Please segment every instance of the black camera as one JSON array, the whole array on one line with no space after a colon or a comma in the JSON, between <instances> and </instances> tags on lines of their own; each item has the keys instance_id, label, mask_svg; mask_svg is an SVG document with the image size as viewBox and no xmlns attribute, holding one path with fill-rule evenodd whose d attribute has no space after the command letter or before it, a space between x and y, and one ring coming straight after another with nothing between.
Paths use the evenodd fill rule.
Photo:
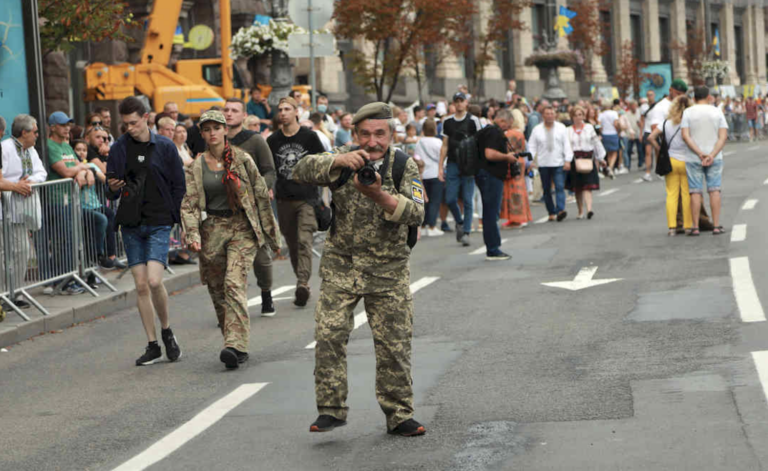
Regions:
<instances>
[{"instance_id":1,"label":"black camera","mask_svg":"<svg viewBox=\"0 0 768 471\"><path fill-rule=\"evenodd\" d=\"M358 180L361 185L368 186L375 184L377 180L377 171L372 162L364 158L365 162L365 165L357 171Z\"/></svg>"}]
</instances>

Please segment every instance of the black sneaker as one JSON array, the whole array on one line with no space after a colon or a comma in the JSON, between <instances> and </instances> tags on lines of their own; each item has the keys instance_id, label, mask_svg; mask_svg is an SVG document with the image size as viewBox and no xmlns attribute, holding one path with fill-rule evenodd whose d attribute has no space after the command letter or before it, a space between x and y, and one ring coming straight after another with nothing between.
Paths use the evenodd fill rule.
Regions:
<instances>
[{"instance_id":1,"label":"black sneaker","mask_svg":"<svg viewBox=\"0 0 768 471\"><path fill-rule=\"evenodd\" d=\"M109 270L115 268L115 265L114 260L112 260L105 256L101 255L100 255L98 259L98 263L101 268Z\"/></svg>"},{"instance_id":2,"label":"black sneaker","mask_svg":"<svg viewBox=\"0 0 768 471\"><path fill-rule=\"evenodd\" d=\"M316 420L310 427L310 432L327 432L332 430L337 427L345 426L348 423L344 420L341 420L329 415L320 415Z\"/></svg>"},{"instance_id":3,"label":"black sneaker","mask_svg":"<svg viewBox=\"0 0 768 471\"><path fill-rule=\"evenodd\" d=\"M464 233L460 239L459 242L465 247L470 246L469 235L468 233Z\"/></svg>"},{"instance_id":4,"label":"black sneaker","mask_svg":"<svg viewBox=\"0 0 768 471\"><path fill-rule=\"evenodd\" d=\"M114 268L117 269L122 270L127 268L127 265L123 263L123 262L116 258L115 259L111 259Z\"/></svg>"},{"instance_id":5,"label":"black sneaker","mask_svg":"<svg viewBox=\"0 0 768 471\"><path fill-rule=\"evenodd\" d=\"M240 352L234 348L230 347L225 347L220 353L220 361L225 364L227 369L235 369L239 368L239 364L244 363L248 358L248 353Z\"/></svg>"},{"instance_id":6,"label":"black sneaker","mask_svg":"<svg viewBox=\"0 0 768 471\"><path fill-rule=\"evenodd\" d=\"M261 317L273 317L276 315L276 311L272 297L271 291L262 291L261 297L262 301Z\"/></svg>"},{"instance_id":7,"label":"black sneaker","mask_svg":"<svg viewBox=\"0 0 768 471\"><path fill-rule=\"evenodd\" d=\"M162 340L165 346L166 352L166 356L170 362L176 361L182 356L182 352L178 344L175 336L170 328L166 329L162 329L161 334Z\"/></svg>"},{"instance_id":8,"label":"black sneaker","mask_svg":"<svg viewBox=\"0 0 768 471\"><path fill-rule=\"evenodd\" d=\"M162 352L160 346L156 342L148 345L146 348L145 352L141 357L136 360L136 366L144 366L153 364L162 357Z\"/></svg>"},{"instance_id":9,"label":"black sneaker","mask_svg":"<svg viewBox=\"0 0 768 471\"><path fill-rule=\"evenodd\" d=\"M302 307L306 306L308 300L310 296L310 288L307 286L301 285L297 287L295 293L295 297L294 304L297 306Z\"/></svg>"},{"instance_id":10,"label":"black sneaker","mask_svg":"<svg viewBox=\"0 0 768 471\"><path fill-rule=\"evenodd\" d=\"M497 252L487 254L486 259L486 260L493 261L500 261L507 260L511 259L511 256L501 251L495 251Z\"/></svg>"},{"instance_id":11,"label":"black sneaker","mask_svg":"<svg viewBox=\"0 0 768 471\"><path fill-rule=\"evenodd\" d=\"M463 235L464 237L463 223L459 224L457 222L456 229L456 238L457 242L461 243L462 241Z\"/></svg>"},{"instance_id":12,"label":"black sneaker","mask_svg":"<svg viewBox=\"0 0 768 471\"><path fill-rule=\"evenodd\" d=\"M567 218L567 211L561 211L557 216L557 222L560 222Z\"/></svg>"},{"instance_id":13,"label":"black sneaker","mask_svg":"<svg viewBox=\"0 0 768 471\"><path fill-rule=\"evenodd\" d=\"M389 430L388 433L407 437L423 435L426 433L426 428L415 420L411 418L400 424L392 430Z\"/></svg>"}]
</instances>

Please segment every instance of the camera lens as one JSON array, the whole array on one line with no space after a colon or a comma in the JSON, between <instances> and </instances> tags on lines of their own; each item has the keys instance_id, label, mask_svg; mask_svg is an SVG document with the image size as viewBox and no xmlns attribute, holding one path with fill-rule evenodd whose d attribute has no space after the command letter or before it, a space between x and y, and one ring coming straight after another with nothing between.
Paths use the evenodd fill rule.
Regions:
<instances>
[{"instance_id":1,"label":"camera lens","mask_svg":"<svg viewBox=\"0 0 768 471\"><path fill-rule=\"evenodd\" d=\"M358 180L361 184L365 186L369 186L373 184L377 181L375 169L367 165L358 171Z\"/></svg>"}]
</instances>

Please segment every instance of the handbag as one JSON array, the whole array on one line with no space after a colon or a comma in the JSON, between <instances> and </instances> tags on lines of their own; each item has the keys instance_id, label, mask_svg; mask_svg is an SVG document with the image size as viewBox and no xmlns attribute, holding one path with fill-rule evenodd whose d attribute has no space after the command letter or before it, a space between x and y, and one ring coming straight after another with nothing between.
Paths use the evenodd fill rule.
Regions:
<instances>
[{"instance_id":1,"label":"handbag","mask_svg":"<svg viewBox=\"0 0 768 471\"><path fill-rule=\"evenodd\" d=\"M575 152L573 161L576 172L582 174L587 174L591 173L594 169L593 152Z\"/></svg>"},{"instance_id":2,"label":"handbag","mask_svg":"<svg viewBox=\"0 0 768 471\"><path fill-rule=\"evenodd\" d=\"M312 202L312 204L315 214L318 230L319 231L324 232L330 229L333 219L333 213L331 207L327 206L321 198L318 198Z\"/></svg>"},{"instance_id":3,"label":"handbag","mask_svg":"<svg viewBox=\"0 0 768 471\"><path fill-rule=\"evenodd\" d=\"M669 142L666 141L665 127L667 120L663 120L661 136L662 137L661 144L656 166L655 173L660 176L664 176L672 172L671 162L668 150L669 148ZM670 139L670 143L673 140L680 130L680 128L677 130Z\"/></svg>"}]
</instances>

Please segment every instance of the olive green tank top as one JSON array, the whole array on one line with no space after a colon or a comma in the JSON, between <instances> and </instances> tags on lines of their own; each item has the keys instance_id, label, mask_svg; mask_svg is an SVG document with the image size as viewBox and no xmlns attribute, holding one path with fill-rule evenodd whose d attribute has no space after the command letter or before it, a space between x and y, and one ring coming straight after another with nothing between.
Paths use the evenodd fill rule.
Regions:
<instances>
[{"instance_id":1,"label":"olive green tank top","mask_svg":"<svg viewBox=\"0 0 768 471\"><path fill-rule=\"evenodd\" d=\"M203 169L203 184L206 200L206 210L230 210L228 202L226 189L222 179L225 171L223 167L212 172L203 156L203 161L201 162Z\"/></svg>"}]
</instances>

